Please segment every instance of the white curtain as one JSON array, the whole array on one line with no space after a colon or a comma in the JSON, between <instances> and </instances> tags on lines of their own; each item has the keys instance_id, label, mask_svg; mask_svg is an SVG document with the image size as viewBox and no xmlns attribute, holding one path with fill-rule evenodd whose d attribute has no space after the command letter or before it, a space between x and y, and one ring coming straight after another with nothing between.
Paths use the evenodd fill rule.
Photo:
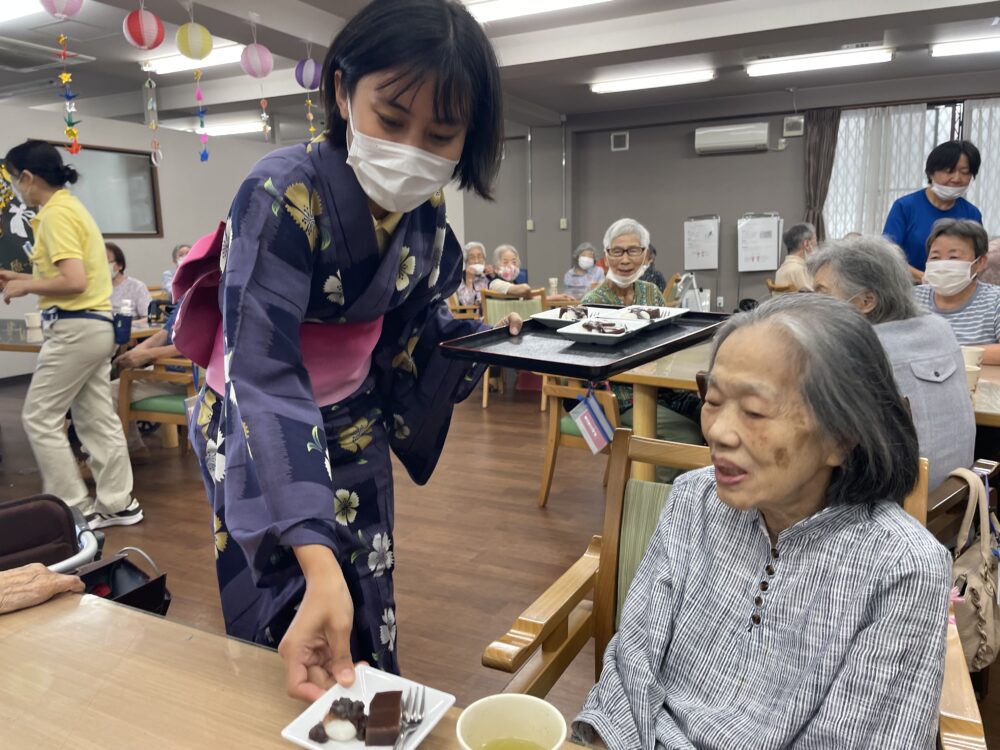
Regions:
<instances>
[{"instance_id":1,"label":"white curtain","mask_svg":"<svg viewBox=\"0 0 1000 750\"><path fill-rule=\"evenodd\" d=\"M982 156L982 162L978 176L972 182L967 199L979 208L983 216L983 223L990 237L1000 236L1000 98L967 101L964 106L964 137L977 146Z\"/></svg>"},{"instance_id":2,"label":"white curtain","mask_svg":"<svg viewBox=\"0 0 1000 750\"><path fill-rule=\"evenodd\" d=\"M945 119L939 109L929 109L923 104L842 111L836 153L824 214L827 236L837 239L851 232L880 234L890 207L896 199L925 185L924 166L927 154L937 143L950 138L940 136L951 128L944 125Z\"/></svg>"}]
</instances>

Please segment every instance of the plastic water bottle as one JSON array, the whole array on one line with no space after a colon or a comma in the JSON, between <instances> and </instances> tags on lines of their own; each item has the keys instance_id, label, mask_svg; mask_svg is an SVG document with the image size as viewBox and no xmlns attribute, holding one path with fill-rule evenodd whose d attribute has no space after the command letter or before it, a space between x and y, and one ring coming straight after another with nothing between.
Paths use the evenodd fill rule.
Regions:
<instances>
[{"instance_id":1,"label":"plastic water bottle","mask_svg":"<svg viewBox=\"0 0 1000 750\"><path fill-rule=\"evenodd\" d=\"M127 299L122 302L119 312L115 314L114 318L115 338L116 343L120 345L127 344L131 338L131 333L132 321L135 311L133 300Z\"/></svg>"},{"instance_id":2,"label":"plastic water bottle","mask_svg":"<svg viewBox=\"0 0 1000 750\"><path fill-rule=\"evenodd\" d=\"M172 281L174 274L174 269L167 269L162 274L162 290L170 297L172 297Z\"/></svg>"}]
</instances>

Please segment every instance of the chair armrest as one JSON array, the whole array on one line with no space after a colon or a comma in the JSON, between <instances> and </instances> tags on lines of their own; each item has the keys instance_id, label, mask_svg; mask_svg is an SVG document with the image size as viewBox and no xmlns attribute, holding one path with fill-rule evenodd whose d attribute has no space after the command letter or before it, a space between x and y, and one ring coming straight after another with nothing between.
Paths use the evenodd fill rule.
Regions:
<instances>
[{"instance_id":1,"label":"chair armrest","mask_svg":"<svg viewBox=\"0 0 1000 750\"><path fill-rule=\"evenodd\" d=\"M192 365L192 361L188 358L176 356L178 357L164 357L156 359L153 363L153 367L165 367L176 366L190 368Z\"/></svg>"},{"instance_id":2,"label":"chair armrest","mask_svg":"<svg viewBox=\"0 0 1000 750\"><path fill-rule=\"evenodd\" d=\"M484 666L511 673L516 672L543 643L550 636L563 631L570 614L594 587L600 559L601 538L595 535L585 553L556 581L520 615L507 633L489 645L484 652L482 662Z\"/></svg>"},{"instance_id":3,"label":"chair armrest","mask_svg":"<svg viewBox=\"0 0 1000 750\"><path fill-rule=\"evenodd\" d=\"M986 750L984 730L975 694L969 674L959 634L955 622L949 622L947 636L944 679L939 707L939 740L942 750L973 750L979 748ZM955 614L953 608L949 606L949 615Z\"/></svg>"}]
</instances>

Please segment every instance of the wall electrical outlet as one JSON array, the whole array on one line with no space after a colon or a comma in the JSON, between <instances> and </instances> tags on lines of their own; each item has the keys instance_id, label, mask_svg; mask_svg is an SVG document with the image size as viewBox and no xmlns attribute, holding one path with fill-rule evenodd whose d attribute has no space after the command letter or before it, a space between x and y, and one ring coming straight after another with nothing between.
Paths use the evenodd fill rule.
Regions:
<instances>
[{"instance_id":1,"label":"wall electrical outlet","mask_svg":"<svg viewBox=\"0 0 1000 750\"><path fill-rule=\"evenodd\" d=\"M724 298L722 295L718 295L716 299L716 305L717 309L724 309Z\"/></svg>"},{"instance_id":2,"label":"wall electrical outlet","mask_svg":"<svg viewBox=\"0 0 1000 750\"><path fill-rule=\"evenodd\" d=\"M567 230L568 228L568 220L564 217L565 218L560 218L559 225L560 230Z\"/></svg>"},{"instance_id":3,"label":"wall electrical outlet","mask_svg":"<svg viewBox=\"0 0 1000 750\"><path fill-rule=\"evenodd\" d=\"M528 219L526 223L526 225L527 231L534 231L535 227L533 219Z\"/></svg>"}]
</instances>

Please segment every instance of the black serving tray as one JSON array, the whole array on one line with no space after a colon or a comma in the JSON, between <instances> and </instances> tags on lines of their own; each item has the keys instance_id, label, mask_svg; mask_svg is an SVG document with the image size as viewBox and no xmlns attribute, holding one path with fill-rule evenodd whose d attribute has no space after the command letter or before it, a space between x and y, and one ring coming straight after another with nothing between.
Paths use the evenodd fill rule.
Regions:
<instances>
[{"instance_id":1,"label":"black serving tray","mask_svg":"<svg viewBox=\"0 0 1000 750\"><path fill-rule=\"evenodd\" d=\"M556 331L530 319L525 321L520 336L512 337L505 328L491 330L447 341L440 345L445 356L490 365L592 381L599 381L692 346L711 338L729 315L724 313L707 313L690 311L670 325L643 331L617 346L586 345L570 341Z\"/></svg>"}]
</instances>

